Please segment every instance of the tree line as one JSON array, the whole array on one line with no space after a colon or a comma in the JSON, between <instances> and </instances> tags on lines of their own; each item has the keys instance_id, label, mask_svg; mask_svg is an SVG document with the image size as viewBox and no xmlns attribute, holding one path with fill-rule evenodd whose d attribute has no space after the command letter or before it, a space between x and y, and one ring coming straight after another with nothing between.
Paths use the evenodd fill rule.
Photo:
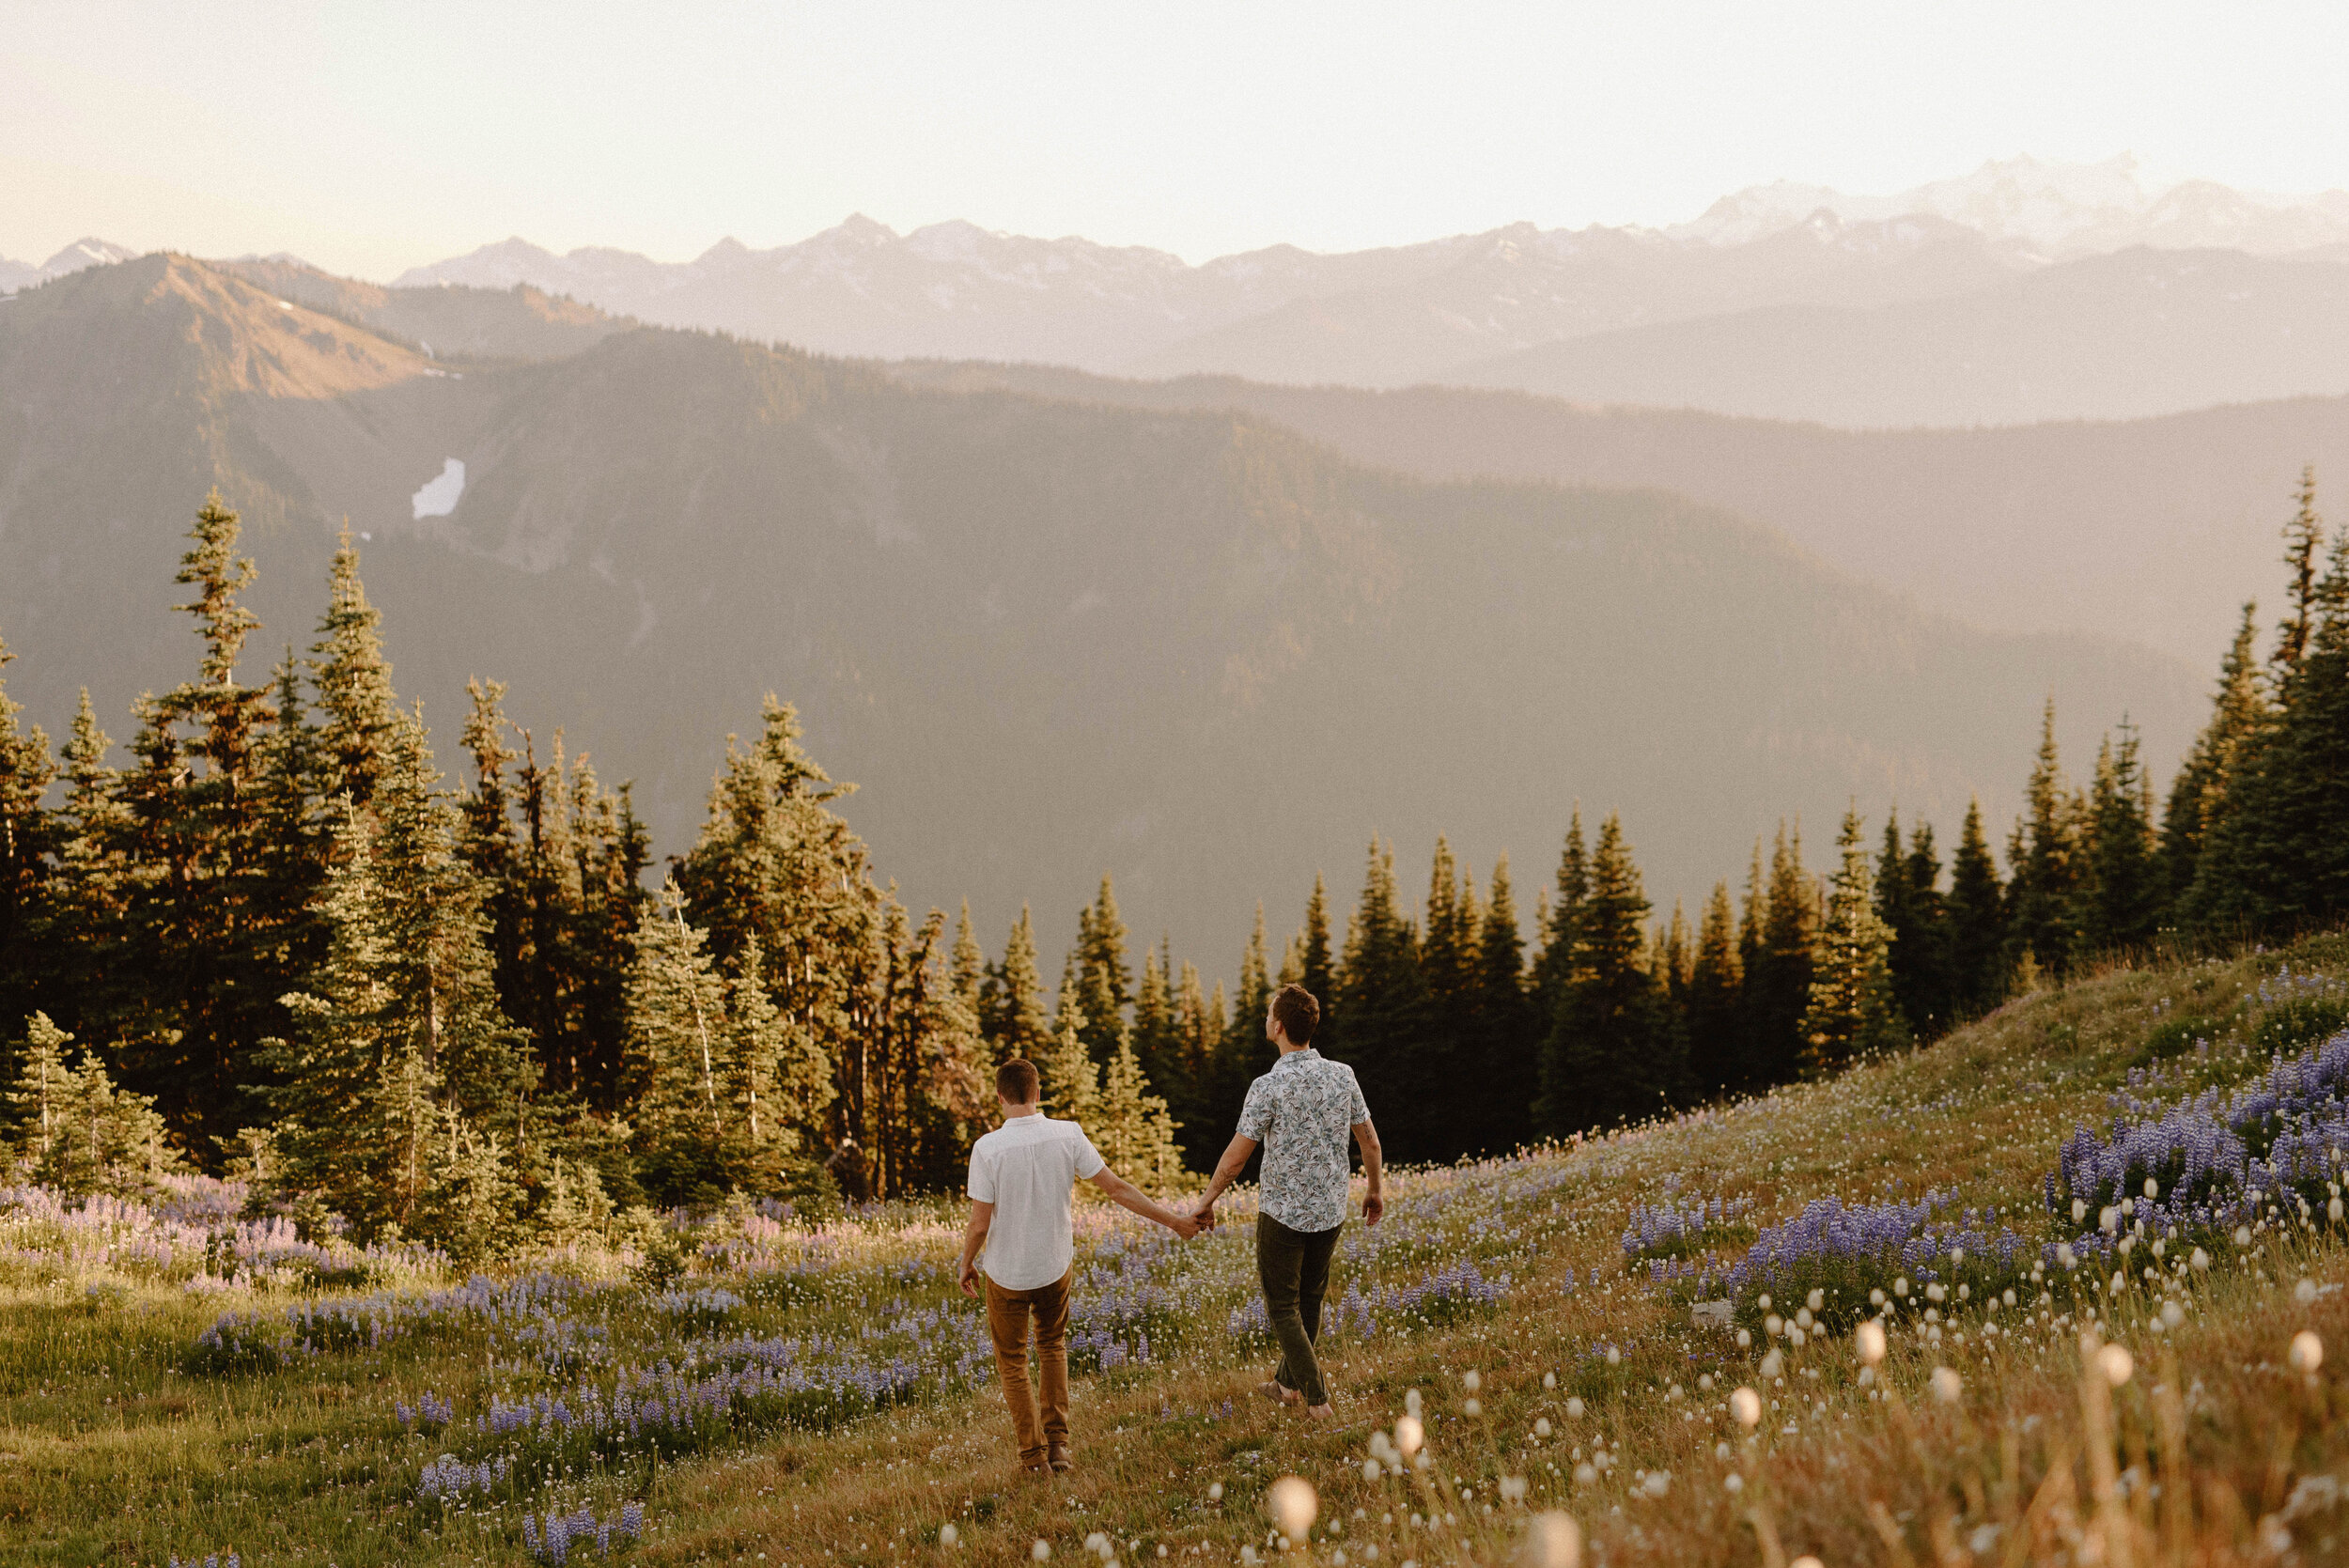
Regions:
<instances>
[{"instance_id":1,"label":"tree line","mask_svg":"<svg viewBox=\"0 0 2349 1568\"><path fill-rule=\"evenodd\" d=\"M2349 911L2349 529L2326 535L2308 477L2286 534L2286 612L2263 655L2253 606L2222 663L2212 716L2160 803L2129 724L2107 737L2084 784L2065 777L2049 710L2001 866L1976 802L1945 865L1933 826L1889 816L1873 845L1854 810L1823 874L1805 866L1799 823L1758 843L1738 892L1719 881L1696 915L1657 919L1618 816L1573 821L1527 924L1504 857L1480 887L1439 838L1423 901L1407 908L1391 843L1372 841L1361 892L1339 932L1318 877L1301 927L1274 949L1260 910L1234 986L1209 985L1162 939L1139 956L1106 875L1049 995L1028 910L990 961L964 911L914 918L879 881L789 707L770 697L754 738L730 738L696 841L658 877L628 790L508 722L498 683L474 682L455 787L438 771L419 709L399 703L350 539L335 555L314 643L251 685L237 671L257 622L239 600L256 574L217 496L199 511L180 569L202 653L186 680L141 699L123 767L86 696L61 752L0 692L0 1019L9 1020L9 1147L32 1175L74 1189L130 1189L189 1163L248 1176L261 1203L370 1236L412 1236L470 1256L603 1222L616 1209L782 1194L883 1197L947 1185L989 1113L988 1068L1016 1054L1039 1063L1050 1104L1082 1120L1112 1160L1162 1183L1214 1157L1250 1081L1271 1062L1261 1021L1272 990L1296 981L1325 1001L1324 1049L1356 1065L1392 1157L1429 1160L1505 1149L1791 1080L1922 1039L2117 950L2297 928Z\"/></svg>"}]
</instances>

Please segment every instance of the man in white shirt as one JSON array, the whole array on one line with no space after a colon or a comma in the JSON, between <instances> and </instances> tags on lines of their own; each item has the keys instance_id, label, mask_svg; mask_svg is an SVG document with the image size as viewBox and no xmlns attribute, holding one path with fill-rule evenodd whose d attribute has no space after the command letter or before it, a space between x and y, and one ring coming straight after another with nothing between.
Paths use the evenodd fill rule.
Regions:
<instances>
[{"instance_id":1,"label":"man in white shirt","mask_svg":"<svg viewBox=\"0 0 2349 1568\"><path fill-rule=\"evenodd\" d=\"M972 1152L967 1190L972 1205L959 1264L959 1282L966 1296L981 1295L978 1255L985 1247L985 1299L1001 1383L1013 1418L1022 1467L1031 1473L1066 1472L1073 1467L1068 1445L1066 1345L1073 1243L1071 1205L1075 1179L1087 1179L1115 1203L1190 1239L1202 1228L1199 1221L1164 1207L1110 1171L1077 1123L1043 1117L1038 1073L1032 1063L1015 1059L997 1069L996 1082L1003 1125L978 1139ZM1027 1347L1033 1324L1041 1385L1041 1421L1027 1374Z\"/></svg>"}]
</instances>

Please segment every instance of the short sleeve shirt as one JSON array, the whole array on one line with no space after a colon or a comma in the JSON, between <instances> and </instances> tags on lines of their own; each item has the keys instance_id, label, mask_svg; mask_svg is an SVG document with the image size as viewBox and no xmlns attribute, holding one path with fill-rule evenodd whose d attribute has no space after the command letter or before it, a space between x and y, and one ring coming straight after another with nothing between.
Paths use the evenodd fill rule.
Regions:
<instances>
[{"instance_id":1,"label":"short sleeve shirt","mask_svg":"<svg viewBox=\"0 0 2349 1568\"><path fill-rule=\"evenodd\" d=\"M1074 1181L1099 1173L1105 1163L1078 1124L1033 1114L1012 1117L976 1141L971 1156L967 1192L972 1199L995 1205L986 1240L983 1267L987 1277L1007 1291L1030 1290L1056 1282L1067 1273L1073 1261L1072 1202Z\"/></svg>"},{"instance_id":2,"label":"short sleeve shirt","mask_svg":"<svg viewBox=\"0 0 2349 1568\"><path fill-rule=\"evenodd\" d=\"M1351 1068L1307 1048L1282 1055L1269 1071L1252 1081L1240 1112L1237 1131L1261 1144L1260 1212L1292 1230L1311 1233L1340 1227L1346 1216L1349 1172L1348 1141L1352 1126L1369 1122L1369 1111Z\"/></svg>"}]
</instances>

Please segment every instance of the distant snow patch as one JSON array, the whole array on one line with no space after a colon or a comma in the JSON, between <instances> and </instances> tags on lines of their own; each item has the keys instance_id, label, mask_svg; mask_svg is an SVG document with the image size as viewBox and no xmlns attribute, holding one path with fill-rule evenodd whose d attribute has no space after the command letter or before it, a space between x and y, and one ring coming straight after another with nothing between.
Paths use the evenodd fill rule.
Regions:
<instances>
[{"instance_id":1,"label":"distant snow patch","mask_svg":"<svg viewBox=\"0 0 2349 1568\"><path fill-rule=\"evenodd\" d=\"M442 473L414 492L412 501L414 520L451 515L464 489L466 471L463 461L452 457L445 459Z\"/></svg>"}]
</instances>

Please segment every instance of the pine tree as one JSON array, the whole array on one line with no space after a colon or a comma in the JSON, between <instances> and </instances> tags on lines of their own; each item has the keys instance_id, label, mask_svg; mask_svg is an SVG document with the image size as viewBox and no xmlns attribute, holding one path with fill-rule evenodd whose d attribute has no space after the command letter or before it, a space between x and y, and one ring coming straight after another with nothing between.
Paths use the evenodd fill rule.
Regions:
<instances>
[{"instance_id":1,"label":"pine tree","mask_svg":"<svg viewBox=\"0 0 2349 1568\"><path fill-rule=\"evenodd\" d=\"M1132 978L1127 956L1128 929L1119 915L1111 877L1105 871L1093 907L1080 914L1077 962L1080 999L1087 1020L1083 1034L1097 1065L1106 1065L1127 1036L1127 1010L1131 1001Z\"/></svg>"},{"instance_id":2,"label":"pine tree","mask_svg":"<svg viewBox=\"0 0 2349 1568\"><path fill-rule=\"evenodd\" d=\"M199 1148L248 1119L253 1108L243 1087L252 1079L257 1044L286 1026L276 999L299 976L280 960L279 933L269 924L268 869L263 841L261 750L272 717L269 687L239 684L236 663L258 619L239 599L257 573L252 561L236 554L241 522L214 492L199 511L175 582L195 590L192 601L178 607L194 617L204 650L195 677L137 705L143 726L133 747L140 765L121 789L130 815L122 961L146 993L107 1021L126 1084L156 1094L171 1126Z\"/></svg>"},{"instance_id":3,"label":"pine tree","mask_svg":"<svg viewBox=\"0 0 2349 1568\"><path fill-rule=\"evenodd\" d=\"M312 675L324 717L319 736L327 768L327 792L366 805L390 764L389 753L398 723L398 706L391 683L391 667L381 653L381 614L368 601L359 573L359 555L346 525L331 567L328 608L312 648Z\"/></svg>"},{"instance_id":4,"label":"pine tree","mask_svg":"<svg viewBox=\"0 0 2349 1568\"><path fill-rule=\"evenodd\" d=\"M2273 657L2279 686L2289 681L2304 660L2318 614L2318 563L2324 548L2325 530L2315 505L2316 489L2313 465L2305 465L2296 495L2295 516L2284 525L2288 614L2279 629L2279 640Z\"/></svg>"},{"instance_id":5,"label":"pine tree","mask_svg":"<svg viewBox=\"0 0 2349 1568\"><path fill-rule=\"evenodd\" d=\"M1373 838L1362 895L1349 919L1336 983L1338 1011L1346 1021L1341 1044L1378 1122L1383 1144L1397 1162L1436 1157L1439 1150L1427 1113L1426 1064L1417 1049L1426 1034L1429 1000L1420 963L1418 934L1400 909L1392 846ZM1233 1028L1262 1027L1261 1010L1249 1017L1249 999L1243 996Z\"/></svg>"},{"instance_id":6,"label":"pine tree","mask_svg":"<svg viewBox=\"0 0 2349 1568\"><path fill-rule=\"evenodd\" d=\"M1610 813L1589 861L1588 892L1575 922L1572 965L1545 1049L1540 1092L1533 1111L1537 1127L1551 1137L1643 1117L1661 1110L1685 1071L1685 1061L1674 1058L1667 1002L1644 950L1644 922L1650 907L1618 818Z\"/></svg>"},{"instance_id":7,"label":"pine tree","mask_svg":"<svg viewBox=\"0 0 2349 1568\"><path fill-rule=\"evenodd\" d=\"M2240 776L2206 855L2205 875L2222 871L2227 878L2210 905L2214 917L2256 930L2286 932L2335 919L2349 908L2349 528L2334 536L2325 572L2310 593L2310 630L2305 652L2280 679L2275 713L2239 767Z\"/></svg>"},{"instance_id":8,"label":"pine tree","mask_svg":"<svg viewBox=\"0 0 2349 1568\"><path fill-rule=\"evenodd\" d=\"M832 1061L840 1092L832 1106L836 1154L845 1151L867 1111L852 1064L864 1056L880 966L881 893L871 883L865 846L831 806L851 788L832 782L799 744L801 732L794 710L770 694L763 706L761 737L748 747L730 736L700 837L676 872L692 922L708 932L712 951L723 962L737 962L754 937L763 952L770 996L787 1027L804 1033ZM848 1188L863 1179L849 1170Z\"/></svg>"},{"instance_id":9,"label":"pine tree","mask_svg":"<svg viewBox=\"0 0 2349 1568\"><path fill-rule=\"evenodd\" d=\"M990 969L983 990L979 1017L983 1033L997 1063L1019 1058L1040 1063L1050 1048L1053 1032L1044 1006L1030 910L1024 906L1009 935L1002 961Z\"/></svg>"},{"instance_id":10,"label":"pine tree","mask_svg":"<svg viewBox=\"0 0 2349 1568\"><path fill-rule=\"evenodd\" d=\"M1149 1090L1131 1043L1122 1044L1103 1075L1096 1112L1088 1129L1094 1144L1111 1169L1150 1190L1165 1191L1183 1169L1183 1154L1175 1140L1176 1126L1166 1101Z\"/></svg>"},{"instance_id":11,"label":"pine tree","mask_svg":"<svg viewBox=\"0 0 2349 1568\"><path fill-rule=\"evenodd\" d=\"M1299 943L1299 984L1317 1000L1323 1010L1320 1032L1326 1032L1330 1040L1336 1040L1335 990L1333 957L1324 877L1316 871L1313 892L1308 900Z\"/></svg>"},{"instance_id":12,"label":"pine tree","mask_svg":"<svg viewBox=\"0 0 2349 1568\"><path fill-rule=\"evenodd\" d=\"M1058 1119L1075 1121L1089 1127L1095 1121L1099 1094L1099 1073L1082 1038L1082 1007L1072 1001L1060 1013L1054 1036L1045 1057L1038 1061L1045 1108Z\"/></svg>"},{"instance_id":13,"label":"pine tree","mask_svg":"<svg viewBox=\"0 0 2349 1568\"><path fill-rule=\"evenodd\" d=\"M1434 854L1419 965L1428 1001L1422 1032L1408 1047L1408 1081L1416 1087L1414 1110L1431 1157L1449 1157L1483 1144L1480 1125L1484 1121L1490 1087L1479 1080L1476 947L1482 918L1471 879L1464 879L1445 838L1439 834Z\"/></svg>"},{"instance_id":14,"label":"pine tree","mask_svg":"<svg viewBox=\"0 0 2349 1568\"><path fill-rule=\"evenodd\" d=\"M2139 733L2123 718L2117 747L2108 736L2101 745L2085 814L2075 924L2079 958L2151 939L2160 909L2150 784L2140 761Z\"/></svg>"},{"instance_id":15,"label":"pine tree","mask_svg":"<svg viewBox=\"0 0 2349 1568\"><path fill-rule=\"evenodd\" d=\"M1956 1012L1949 896L1940 885L1942 873L1932 826L1920 820L1912 829L1906 852L1901 856L1897 901L1889 899L1879 885L1879 910L1893 934L1891 959L1894 987L1902 1015L1913 1034L1933 1039L1952 1027ZM1888 817L1888 852L1894 845Z\"/></svg>"},{"instance_id":16,"label":"pine tree","mask_svg":"<svg viewBox=\"0 0 2349 1568\"><path fill-rule=\"evenodd\" d=\"M16 1113L6 1147L27 1165L30 1180L72 1198L97 1193L136 1198L152 1192L165 1176L184 1172L184 1162L167 1140L163 1122L149 1097L119 1090L96 1058L86 1053L78 1068L66 1068L62 1048L74 1038L54 1026L45 1014L36 1013L27 1021L27 1040L18 1075L8 1097Z\"/></svg>"},{"instance_id":17,"label":"pine tree","mask_svg":"<svg viewBox=\"0 0 2349 1568\"><path fill-rule=\"evenodd\" d=\"M1893 934L1878 913L1873 877L1858 811L1846 812L1838 844L1841 863L1830 880L1825 918L1818 936L1809 1003L1801 1025L1804 1043L1803 1070L1808 1077L1824 1077L1855 1061L1905 1045L1911 1038L1894 995L1890 958Z\"/></svg>"},{"instance_id":18,"label":"pine tree","mask_svg":"<svg viewBox=\"0 0 2349 1568\"><path fill-rule=\"evenodd\" d=\"M1701 918L1690 970L1686 1013L1688 1043L1688 1075L1692 1094L1699 1099L1719 1095L1742 1081L1740 997L1742 965L1728 883L1717 882Z\"/></svg>"},{"instance_id":19,"label":"pine tree","mask_svg":"<svg viewBox=\"0 0 2349 1568\"><path fill-rule=\"evenodd\" d=\"M1159 949L1145 949L1143 972L1136 995L1130 1040L1146 1086L1173 1105L1186 1105L1192 1086L1185 1081L1168 938L1163 938Z\"/></svg>"},{"instance_id":20,"label":"pine tree","mask_svg":"<svg viewBox=\"0 0 2349 1568\"><path fill-rule=\"evenodd\" d=\"M283 999L296 1024L291 1041L272 1041L262 1055L279 1085L271 1092L284 1188L314 1194L372 1234L389 1228L454 1245L471 1242L436 1227L474 1211L433 1207L446 1148L462 1144L465 1181L479 1182L484 1150L526 1160L527 1103L537 1083L522 1033L498 1009L478 881L456 854L457 816L441 796L419 719L402 713L386 747L387 764L366 808L345 801L322 911L330 935L328 957L305 990Z\"/></svg>"},{"instance_id":21,"label":"pine tree","mask_svg":"<svg viewBox=\"0 0 2349 1568\"><path fill-rule=\"evenodd\" d=\"M1590 869L1579 801L1573 811L1545 922L1538 931L1538 946L1533 964L1532 981L1537 1015L1545 1020L1554 1018L1571 972L1578 923L1590 892Z\"/></svg>"},{"instance_id":22,"label":"pine tree","mask_svg":"<svg viewBox=\"0 0 2349 1568\"><path fill-rule=\"evenodd\" d=\"M2246 603L2234 640L2223 661L2212 716L2175 775L2164 812L2159 848L2159 878L2168 924L2189 928L2205 924L2208 911L2218 902L2219 879L2201 877L2202 854L2212 833L2226 813L2230 786L2238 777L2242 764L2269 722L2270 711L2256 656L2256 604Z\"/></svg>"},{"instance_id":23,"label":"pine tree","mask_svg":"<svg viewBox=\"0 0 2349 1568\"><path fill-rule=\"evenodd\" d=\"M1774 844L1754 955L1745 964L1745 983L1748 1088L1786 1081L1799 1073L1803 1041L1800 1019L1808 1009L1820 919L1817 884L1802 865L1799 822L1791 830L1781 822Z\"/></svg>"},{"instance_id":24,"label":"pine tree","mask_svg":"<svg viewBox=\"0 0 2349 1568\"><path fill-rule=\"evenodd\" d=\"M957 924L950 963L949 983L957 1000L974 1020L979 1017L986 970L984 954L977 941L970 914L969 902L966 897L962 902Z\"/></svg>"},{"instance_id":25,"label":"pine tree","mask_svg":"<svg viewBox=\"0 0 2349 1568\"><path fill-rule=\"evenodd\" d=\"M0 681L0 1017L21 1017L34 1001L42 966L36 957L37 926L47 896L57 833L42 798L56 775L48 737L36 725L27 732L18 726L22 706L7 696L4 679ZM14 658L0 641L0 672Z\"/></svg>"},{"instance_id":26,"label":"pine tree","mask_svg":"<svg viewBox=\"0 0 2349 1568\"><path fill-rule=\"evenodd\" d=\"M1243 953L1237 990L1228 1017L1224 1017L1223 998L1219 994L1215 1010L1222 1026L1210 1054L1205 1109L1206 1125L1217 1131L1235 1126L1248 1089L1255 1078L1269 1069L1277 1052L1265 1036L1265 1021L1272 993L1264 914L1259 904L1248 948Z\"/></svg>"},{"instance_id":27,"label":"pine tree","mask_svg":"<svg viewBox=\"0 0 2349 1568\"><path fill-rule=\"evenodd\" d=\"M2044 710L2042 741L2026 788L2026 815L2017 822L2009 855L2015 872L2009 890L2009 935L2018 964L2027 954L2038 968L2062 981L2077 944L2074 915L2080 875L2079 834L2080 804L2063 779L2054 733L2055 706L2050 697Z\"/></svg>"},{"instance_id":28,"label":"pine tree","mask_svg":"<svg viewBox=\"0 0 2349 1568\"><path fill-rule=\"evenodd\" d=\"M1473 1114L1463 1152L1499 1153L1517 1148L1532 1139L1532 1101L1538 1088L1542 1031L1531 994L1507 856L1496 862L1477 947L1473 1039L1461 1073L1470 1085Z\"/></svg>"},{"instance_id":29,"label":"pine tree","mask_svg":"<svg viewBox=\"0 0 2349 1568\"><path fill-rule=\"evenodd\" d=\"M729 1086L739 1072L727 988L706 949L707 935L687 924L682 894L672 880L640 922L630 982L627 1085L645 1185L664 1203L712 1201L733 1184L727 1157L733 1147L747 1143L746 1127L728 1128L734 1109Z\"/></svg>"},{"instance_id":30,"label":"pine tree","mask_svg":"<svg viewBox=\"0 0 2349 1568\"><path fill-rule=\"evenodd\" d=\"M1970 800L1952 866L1952 883L1948 904L1950 959L1952 1003L1952 1021L1984 1013L2000 1004L2009 993L2015 960L2007 924L2007 898L1983 830L1979 800Z\"/></svg>"},{"instance_id":31,"label":"pine tree","mask_svg":"<svg viewBox=\"0 0 2349 1568\"><path fill-rule=\"evenodd\" d=\"M1226 1032L1222 990L1219 984L1211 1002L1204 996L1197 968L1186 959L1174 990L1174 1024L1178 1046L1178 1078L1188 1084L1188 1102L1176 1102L1176 1116L1193 1133L1184 1145L1193 1169L1209 1170L1221 1154L1225 1131L1221 1104L1214 1096L1215 1058Z\"/></svg>"}]
</instances>

